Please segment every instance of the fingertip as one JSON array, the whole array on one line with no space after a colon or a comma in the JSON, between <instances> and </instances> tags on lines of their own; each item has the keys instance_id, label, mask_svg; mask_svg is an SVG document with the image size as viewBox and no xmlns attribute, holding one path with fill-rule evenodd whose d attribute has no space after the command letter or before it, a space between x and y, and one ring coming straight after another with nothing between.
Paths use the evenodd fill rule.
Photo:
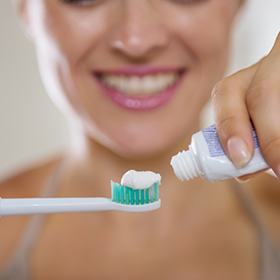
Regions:
<instances>
[{"instance_id":1,"label":"fingertip","mask_svg":"<svg viewBox=\"0 0 280 280\"><path fill-rule=\"evenodd\" d=\"M241 168L247 165L250 160L252 157L252 155L247 144L242 138L236 136L232 136L227 142L227 148L229 155L230 158L234 164L237 168Z\"/></svg>"},{"instance_id":2,"label":"fingertip","mask_svg":"<svg viewBox=\"0 0 280 280\"><path fill-rule=\"evenodd\" d=\"M266 174L267 172L267 174L276 178L277 178L277 176L273 170L271 169L269 169L265 171Z\"/></svg>"},{"instance_id":3,"label":"fingertip","mask_svg":"<svg viewBox=\"0 0 280 280\"><path fill-rule=\"evenodd\" d=\"M273 167L273 171L278 179L280 179L280 164L278 165L274 168Z\"/></svg>"},{"instance_id":4,"label":"fingertip","mask_svg":"<svg viewBox=\"0 0 280 280\"><path fill-rule=\"evenodd\" d=\"M246 182L250 181L251 178L246 178L238 177L233 178L239 183L242 184L248 183Z\"/></svg>"}]
</instances>

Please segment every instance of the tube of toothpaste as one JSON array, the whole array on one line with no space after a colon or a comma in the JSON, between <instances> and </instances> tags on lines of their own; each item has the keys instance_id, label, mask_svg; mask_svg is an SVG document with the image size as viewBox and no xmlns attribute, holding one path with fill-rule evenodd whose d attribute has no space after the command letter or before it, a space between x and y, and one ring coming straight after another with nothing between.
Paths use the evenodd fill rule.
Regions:
<instances>
[{"instance_id":1,"label":"tube of toothpaste","mask_svg":"<svg viewBox=\"0 0 280 280\"><path fill-rule=\"evenodd\" d=\"M222 148L216 129L215 124L193 135L189 150L180 152L176 156L172 157L171 164L174 172L178 179L182 180L190 180L199 177L205 178L209 181L218 181L249 174L269 168L262 155L260 149L257 137L255 130L252 131L252 135L254 146L254 155L248 164L244 167L239 169L235 167L231 160L226 156Z\"/></svg>"}]
</instances>

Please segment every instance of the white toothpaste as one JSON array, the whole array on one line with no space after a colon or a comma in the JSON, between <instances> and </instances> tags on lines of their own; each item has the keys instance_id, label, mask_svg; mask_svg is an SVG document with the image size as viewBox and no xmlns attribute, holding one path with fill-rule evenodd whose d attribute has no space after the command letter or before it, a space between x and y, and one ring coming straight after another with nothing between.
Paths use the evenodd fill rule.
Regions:
<instances>
[{"instance_id":1,"label":"white toothpaste","mask_svg":"<svg viewBox=\"0 0 280 280\"><path fill-rule=\"evenodd\" d=\"M161 177L160 174L152 172L153 171L141 171L129 170L122 176L121 183L122 185L127 186L134 189L146 189L152 186L153 184L161 181Z\"/></svg>"}]
</instances>

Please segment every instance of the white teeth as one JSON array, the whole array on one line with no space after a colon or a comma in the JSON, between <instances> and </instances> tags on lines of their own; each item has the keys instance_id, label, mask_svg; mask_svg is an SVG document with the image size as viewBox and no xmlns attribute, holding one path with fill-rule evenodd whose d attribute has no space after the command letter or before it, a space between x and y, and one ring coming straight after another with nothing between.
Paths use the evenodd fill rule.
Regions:
<instances>
[{"instance_id":1,"label":"white teeth","mask_svg":"<svg viewBox=\"0 0 280 280\"><path fill-rule=\"evenodd\" d=\"M127 90L133 93L137 93L139 89L142 85L140 84L142 83L141 78L137 77L133 77L127 80L124 80L125 87L124 90Z\"/></svg>"},{"instance_id":2,"label":"white teeth","mask_svg":"<svg viewBox=\"0 0 280 280\"><path fill-rule=\"evenodd\" d=\"M175 83L178 78L178 74L174 73L170 73L166 74L162 74L145 76L145 77L116 75L103 75L101 79L108 86L125 93L129 95L141 95L145 94L148 95L158 93L166 89L170 86Z\"/></svg>"}]
</instances>

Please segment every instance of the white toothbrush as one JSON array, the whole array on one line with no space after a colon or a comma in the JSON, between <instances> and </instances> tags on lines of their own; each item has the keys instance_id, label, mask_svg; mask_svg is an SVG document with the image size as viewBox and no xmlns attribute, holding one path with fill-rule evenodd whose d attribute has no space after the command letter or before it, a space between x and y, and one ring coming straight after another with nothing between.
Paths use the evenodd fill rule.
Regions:
<instances>
[{"instance_id":1,"label":"white toothbrush","mask_svg":"<svg viewBox=\"0 0 280 280\"><path fill-rule=\"evenodd\" d=\"M141 205L129 205L117 203L107 198L36 198L29 199L0 199L0 216L22 215L37 214L59 213L68 212L80 212L103 211L111 211L142 212L151 211L160 208L160 200L152 203Z\"/></svg>"},{"instance_id":2,"label":"white toothbrush","mask_svg":"<svg viewBox=\"0 0 280 280\"><path fill-rule=\"evenodd\" d=\"M157 182L149 188L142 190L134 190L128 187L112 182L112 199L106 198L38 198L16 199L0 199L0 216L22 215L39 214L59 213L68 212L81 212L104 211L114 211L137 212L143 212L155 210L161 207L161 202L158 195L159 184Z\"/></svg>"}]
</instances>

